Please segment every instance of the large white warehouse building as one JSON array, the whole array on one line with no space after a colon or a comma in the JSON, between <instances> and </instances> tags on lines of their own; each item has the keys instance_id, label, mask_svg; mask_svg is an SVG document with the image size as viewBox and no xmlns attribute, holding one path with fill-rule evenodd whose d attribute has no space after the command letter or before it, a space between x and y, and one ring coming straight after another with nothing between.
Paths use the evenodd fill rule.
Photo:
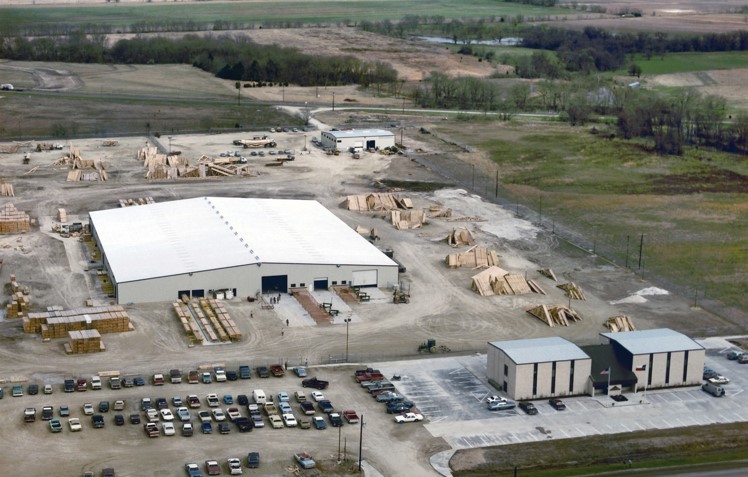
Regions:
<instances>
[{"instance_id":1,"label":"large white warehouse building","mask_svg":"<svg viewBox=\"0 0 748 477\"><path fill-rule=\"evenodd\" d=\"M395 137L393 132L381 129L373 129L369 130L324 131L322 131L320 138L321 146L326 149L337 149L341 151L347 151L352 148L373 149L382 149L395 146Z\"/></svg>"},{"instance_id":2,"label":"large white warehouse building","mask_svg":"<svg viewBox=\"0 0 748 477\"><path fill-rule=\"evenodd\" d=\"M398 265L316 201L234 198L201 197L191 199L91 212L89 216L92 233L101 251L104 265L114 286L117 303L171 301L185 294L192 297L208 296L213 290L227 290L238 296L255 296L258 292L269 293L285 292L294 287L326 288L335 284L368 287L388 287L398 283Z\"/></svg>"}]
</instances>

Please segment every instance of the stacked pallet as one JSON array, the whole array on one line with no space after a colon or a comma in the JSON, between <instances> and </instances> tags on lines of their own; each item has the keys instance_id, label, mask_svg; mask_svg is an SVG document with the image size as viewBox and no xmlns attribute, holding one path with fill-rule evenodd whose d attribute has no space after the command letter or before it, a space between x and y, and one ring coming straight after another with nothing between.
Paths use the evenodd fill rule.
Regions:
<instances>
[{"instance_id":1,"label":"stacked pallet","mask_svg":"<svg viewBox=\"0 0 748 477\"><path fill-rule=\"evenodd\" d=\"M549 269L541 269L537 270L540 274L554 281L558 281L552 269L548 268Z\"/></svg>"},{"instance_id":2,"label":"stacked pallet","mask_svg":"<svg viewBox=\"0 0 748 477\"><path fill-rule=\"evenodd\" d=\"M605 323L605 326L612 332L620 332L635 331L636 329L634 325L628 316L624 315L618 315L608 319Z\"/></svg>"},{"instance_id":3,"label":"stacked pallet","mask_svg":"<svg viewBox=\"0 0 748 477\"><path fill-rule=\"evenodd\" d=\"M473 276L472 279L471 288L482 296L491 296L496 294L493 287L493 283L507 274L508 272L496 266L492 266Z\"/></svg>"},{"instance_id":4,"label":"stacked pallet","mask_svg":"<svg viewBox=\"0 0 748 477\"><path fill-rule=\"evenodd\" d=\"M100 333L128 332L134 329L124 308L118 304L110 306L79 308L67 310L56 308L43 312L30 313L24 319L23 328L26 333L41 333L43 338L64 338L68 331L96 330Z\"/></svg>"},{"instance_id":5,"label":"stacked pallet","mask_svg":"<svg viewBox=\"0 0 748 477\"><path fill-rule=\"evenodd\" d=\"M17 281L15 274L10 274L10 280L11 296L10 303L6 307L6 318L23 318L28 312L30 308L30 291L28 287L21 287Z\"/></svg>"},{"instance_id":6,"label":"stacked pallet","mask_svg":"<svg viewBox=\"0 0 748 477\"><path fill-rule=\"evenodd\" d=\"M445 260L449 268L475 268L498 267L499 263L498 254L493 250L489 250L484 247L476 245L461 253L448 255Z\"/></svg>"},{"instance_id":7,"label":"stacked pallet","mask_svg":"<svg viewBox=\"0 0 748 477\"><path fill-rule=\"evenodd\" d=\"M204 312L209 321L217 334L219 339L224 342L230 339L228 334L223 327L220 322L216 314L212 308L209 304L207 299L201 298L198 302L201 308Z\"/></svg>"},{"instance_id":8,"label":"stacked pallet","mask_svg":"<svg viewBox=\"0 0 748 477\"><path fill-rule=\"evenodd\" d=\"M151 197L144 197L146 198L128 199L119 199L119 204L121 208L150 204L154 204L155 200Z\"/></svg>"},{"instance_id":9,"label":"stacked pallet","mask_svg":"<svg viewBox=\"0 0 748 477\"><path fill-rule=\"evenodd\" d=\"M207 300L209 306L215 314L216 317L220 325L228 336L233 341L237 341L241 339L241 332L236 324L230 316L223 303L215 299L211 298Z\"/></svg>"},{"instance_id":10,"label":"stacked pallet","mask_svg":"<svg viewBox=\"0 0 748 477\"><path fill-rule=\"evenodd\" d=\"M515 295L533 293L546 294L544 290L536 283L531 280L527 280L521 275L511 274L496 266L493 266L472 277L472 283L471 288L482 296L505 295Z\"/></svg>"},{"instance_id":11,"label":"stacked pallet","mask_svg":"<svg viewBox=\"0 0 748 477\"><path fill-rule=\"evenodd\" d=\"M174 302L173 305L175 312L182 325L183 329L192 342L202 342L204 339L199 327L186 304L182 302Z\"/></svg>"},{"instance_id":12,"label":"stacked pallet","mask_svg":"<svg viewBox=\"0 0 748 477\"><path fill-rule=\"evenodd\" d=\"M459 231L455 229L449 234L446 240L448 244L452 247L458 247L463 245L467 245L471 246L474 245L475 241L470 231L466 228L459 229Z\"/></svg>"},{"instance_id":13,"label":"stacked pallet","mask_svg":"<svg viewBox=\"0 0 748 477\"><path fill-rule=\"evenodd\" d=\"M5 204L0 210L0 233L4 233L8 234L13 233L24 233L30 231L31 220L28 214L19 210L12 204Z\"/></svg>"},{"instance_id":14,"label":"stacked pallet","mask_svg":"<svg viewBox=\"0 0 748 477\"><path fill-rule=\"evenodd\" d=\"M207 335L209 341L214 342L218 341L218 337L213 329L213 328L203 312L199 306L197 302L191 301L187 304L191 309L192 313L196 316L202 327ZM183 299L184 302L184 296Z\"/></svg>"},{"instance_id":15,"label":"stacked pallet","mask_svg":"<svg viewBox=\"0 0 748 477\"><path fill-rule=\"evenodd\" d=\"M391 210L391 220L393 225L399 230L403 230L419 228L424 224L426 218L423 210Z\"/></svg>"},{"instance_id":16,"label":"stacked pallet","mask_svg":"<svg viewBox=\"0 0 748 477\"><path fill-rule=\"evenodd\" d=\"M105 351L105 347L101 340L101 334L96 330L84 330L80 331L69 331L68 334L70 342L64 345L67 354L81 354Z\"/></svg>"},{"instance_id":17,"label":"stacked pallet","mask_svg":"<svg viewBox=\"0 0 748 477\"><path fill-rule=\"evenodd\" d=\"M13 185L5 182L0 177L0 196L9 197L15 197Z\"/></svg>"},{"instance_id":18,"label":"stacked pallet","mask_svg":"<svg viewBox=\"0 0 748 477\"><path fill-rule=\"evenodd\" d=\"M429 217L434 218L448 218L452 216L452 208L443 208L439 206L430 206L429 209Z\"/></svg>"},{"instance_id":19,"label":"stacked pallet","mask_svg":"<svg viewBox=\"0 0 748 477\"><path fill-rule=\"evenodd\" d=\"M563 305L541 305L527 309L526 311L552 327L558 325L565 326L569 326L569 321L581 321L581 316L573 310Z\"/></svg>"},{"instance_id":20,"label":"stacked pallet","mask_svg":"<svg viewBox=\"0 0 748 477\"><path fill-rule=\"evenodd\" d=\"M413 203L411 199L407 197L399 197L390 193L373 193L366 195L355 195L347 196L340 206L353 211L382 211L395 210L399 209L404 210L413 208Z\"/></svg>"},{"instance_id":21,"label":"stacked pallet","mask_svg":"<svg viewBox=\"0 0 748 477\"><path fill-rule=\"evenodd\" d=\"M573 282L562 284L556 286L566 292L566 296L572 299L585 301L586 297L583 291Z\"/></svg>"},{"instance_id":22,"label":"stacked pallet","mask_svg":"<svg viewBox=\"0 0 748 477\"><path fill-rule=\"evenodd\" d=\"M57 211L57 220L61 223L67 223L67 216L66 209L62 208L58 208Z\"/></svg>"}]
</instances>

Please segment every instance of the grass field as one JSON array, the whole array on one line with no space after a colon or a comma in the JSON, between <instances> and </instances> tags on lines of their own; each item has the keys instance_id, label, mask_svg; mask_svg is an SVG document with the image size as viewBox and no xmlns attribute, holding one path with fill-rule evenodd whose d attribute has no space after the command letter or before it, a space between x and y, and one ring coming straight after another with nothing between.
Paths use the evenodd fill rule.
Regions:
<instances>
[{"instance_id":1,"label":"grass field","mask_svg":"<svg viewBox=\"0 0 748 477\"><path fill-rule=\"evenodd\" d=\"M325 24L360 20L378 21L386 19L399 19L406 15L442 16L448 19L459 18L525 15L523 16L563 14L567 9L536 7L515 3L498 2L494 0L475 0L466 3L459 0L440 0L426 2L422 0L392 0L316 1L281 0L270 2L216 2L160 4L137 4L71 5L59 7L0 7L0 31L12 31L16 26L65 24L72 25L95 24L119 28L136 23L182 22L209 23L219 20L240 24Z\"/></svg>"},{"instance_id":2,"label":"grass field","mask_svg":"<svg viewBox=\"0 0 748 477\"><path fill-rule=\"evenodd\" d=\"M609 140L590 134L586 128L573 128L560 124L519 124L474 122L470 128L445 125L438 127L445 135L486 150L498 168L505 194L512 200L541 211L545 221L564 224L593 241L598 253L625 264L628 242L630 265L637 269L639 237L644 234L643 271L663 277L686 296L711 299L739 309L748 309L748 298L744 292L748 284L748 164L739 156L702 150L689 150L683 157L657 156L639 144L616 140Z\"/></svg>"},{"instance_id":3,"label":"grass field","mask_svg":"<svg viewBox=\"0 0 748 477\"><path fill-rule=\"evenodd\" d=\"M718 465L722 462L743 459L748 451L747 425L742 423L625 433L605 438L598 436L575 439L555 439L541 442L462 450L452 458L453 475L459 477L512 476L516 464L521 477L553 477L591 475L606 472L626 471L630 467L623 463L631 458L635 475L653 476L659 473L642 473L643 469L660 469L672 466L696 465L710 463ZM455 464L469 466L471 461L485 463L467 468L455 468ZM707 467L713 470L721 467Z\"/></svg>"},{"instance_id":4,"label":"grass field","mask_svg":"<svg viewBox=\"0 0 748 477\"><path fill-rule=\"evenodd\" d=\"M652 56L649 60L642 56L636 57L632 60L642 68L642 74L647 75L654 75L676 73L731 69L748 67L748 52L736 51L732 52L690 53L674 53L668 54L663 57ZM626 72L622 70L622 73L626 74Z\"/></svg>"}]
</instances>

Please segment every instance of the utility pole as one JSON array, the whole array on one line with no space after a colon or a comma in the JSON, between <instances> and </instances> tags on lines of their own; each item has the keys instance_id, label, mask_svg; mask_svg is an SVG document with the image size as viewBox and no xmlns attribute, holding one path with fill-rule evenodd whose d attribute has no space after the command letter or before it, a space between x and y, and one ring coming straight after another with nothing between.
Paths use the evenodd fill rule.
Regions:
<instances>
[{"instance_id":1,"label":"utility pole","mask_svg":"<svg viewBox=\"0 0 748 477\"><path fill-rule=\"evenodd\" d=\"M496 172L495 187L495 197L498 197L499 179L499 171L498 168Z\"/></svg>"},{"instance_id":2,"label":"utility pole","mask_svg":"<svg viewBox=\"0 0 748 477\"><path fill-rule=\"evenodd\" d=\"M335 109L335 92L332 92L332 111L336 110Z\"/></svg>"},{"instance_id":3,"label":"utility pole","mask_svg":"<svg viewBox=\"0 0 748 477\"><path fill-rule=\"evenodd\" d=\"M641 269L642 263L643 248L644 234L641 234L640 243L639 256L638 269Z\"/></svg>"},{"instance_id":4,"label":"utility pole","mask_svg":"<svg viewBox=\"0 0 748 477\"><path fill-rule=\"evenodd\" d=\"M346 324L346 350L345 354L346 360L346 364L349 360L349 323L351 322L351 318L345 318L344 320Z\"/></svg>"},{"instance_id":5,"label":"utility pole","mask_svg":"<svg viewBox=\"0 0 748 477\"><path fill-rule=\"evenodd\" d=\"M240 99L241 97L240 95L241 87L241 83L240 81L236 81L235 84L235 86L237 90L237 104L239 107L240 103Z\"/></svg>"},{"instance_id":6,"label":"utility pole","mask_svg":"<svg viewBox=\"0 0 748 477\"><path fill-rule=\"evenodd\" d=\"M359 453L359 457L358 468L359 472L361 472L362 452L363 427L364 425L364 416L365 415L361 414L360 421L360 432Z\"/></svg>"}]
</instances>

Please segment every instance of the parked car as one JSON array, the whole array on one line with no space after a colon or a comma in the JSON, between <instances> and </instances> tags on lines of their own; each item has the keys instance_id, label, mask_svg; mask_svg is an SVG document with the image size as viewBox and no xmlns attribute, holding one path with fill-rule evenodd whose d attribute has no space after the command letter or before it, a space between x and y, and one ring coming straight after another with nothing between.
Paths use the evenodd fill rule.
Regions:
<instances>
[{"instance_id":1,"label":"parked car","mask_svg":"<svg viewBox=\"0 0 748 477\"><path fill-rule=\"evenodd\" d=\"M261 378L269 378L270 374L269 368L265 366L258 366L257 369L258 376Z\"/></svg>"},{"instance_id":2,"label":"parked car","mask_svg":"<svg viewBox=\"0 0 748 477\"><path fill-rule=\"evenodd\" d=\"M191 415L188 408L186 407L180 407L175 410L180 421L185 422L187 422L191 420Z\"/></svg>"},{"instance_id":3,"label":"parked car","mask_svg":"<svg viewBox=\"0 0 748 477\"><path fill-rule=\"evenodd\" d=\"M156 438L160 436L160 432L156 423L148 423L144 424L144 430L146 434L149 438Z\"/></svg>"},{"instance_id":4,"label":"parked car","mask_svg":"<svg viewBox=\"0 0 748 477\"><path fill-rule=\"evenodd\" d=\"M718 376L719 374L714 370L710 368L705 366L703 372L703 379L706 380L712 377Z\"/></svg>"},{"instance_id":5,"label":"parked car","mask_svg":"<svg viewBox=\"0 0 748 477\"><path fill-rule=\"evenodd\" d=\"M181 397L179 396L175 396L171 398L172 405L177 408L183 406L183 401Z\"/></svg>"},{"instance_id":6,"label":"parked car","mask_svg":"<svg viewBox=\"0 0 748 477\"><path fill-rule=\"evenodd\" d=\"M307 372L305 367L298 366L300 367L294 367L294 373L295 373L297 377L302 378L307 377Z\"/></svg>"},{"instance_id":7,"label":"parked car","mask_svg":"<svg viewBox=\"0 0 748 477\"><path fill-rule=\"evenodd\" d=\"M227 381L227 377L224 368L220 367L214 367L214 371L215 377L216 382L223 382Z\"/></svg>"},{"instance_id":8,"label":"parked car","mask_svg":"<svg viewBox=\"0 0 748 477\"><path fill-rule=\"evenodd\" d=\"M252 422L252 426L255 428L263 428L264 426L264 422L262 416L259 412L253 412L251 413L250 414L250 418Z\"/></svg>"},{"instance_id":9,"label":"parked car","mask_svg":"<svg viewBox=\"0 0 748 477\"><path fill-rule=\"evenodd\" d=\"M233 404L234 402L233 396L229 394L225 394L222 399L224 404L229 405Z\"/></svg>"},{"instance_id":10,"label":"parked car","mask_svg":"<svg viewBox=\"0 0 748 477\"><path fill-rule=\"evenodd\" d=\"M299 403L307 400L306 393L303 391L297 391L294 393L296 401L299 402Z\"/></svg>"},{"instance_id":11,"label":"parked car","mask_svg":"<svg viewBox=\"0 0 748 477\"><path fill-rule=\"evenodd\" d=\"M491 396L486 399L486 403L489 403L503 401L507 401L507 399L506 398L494 395L495 396Z\"/></svg>"},{"instance_id":12,"label":"parked car","mask_svg":"<svg viewBox=\"0 0 748 477\"><path fill-rule=\"evenodd\" d=\"M313 404L309 401L302 401L299 406L303 414L308 415L314 415L315 413L315 409Z\"/></svg>"},{"instance_id":13,"label":"parked car","mask_svg":"<svg viewBox=\"0 0 748 477\"><path fill-rule=\"evenodd\" d=\"M328 417L330 421L331 426L336 427L341 427L343 424L343 420L340 414L333 412L328 415Z\"/></svg>"},{"instance_id":14,"label":"parked car","mask_svg":"<svg viewBox=\"0 0 748 477\"><path fill-rule=\"evenodd\" d=\"M59 415L61 417L68 417L70 414L69 406L67 405L60 405L58 409Z\"/></svg>"},{"instance_id":15,"label":"parked car","mask_svg":"<svg viewBox=\"0 0 748 477\"><path fill-rule=\"evenodd\" d=\"M39 391L39 388L37 384L29 384L28 387L28 394L31 395L37 395Z\"/></svg>"},{"instance_id":16,"label":"parked car","mask_svg":"<svg viewBox=\"0 0 748 477\"><path fill-rule=\"evenodd\" d=\"M488 403L487 406L488 410L493 411L501 411L514 409L517 405L513 402L509 401L494 401Z\"/></svg>"},{"instance_id":17,"label":"parked car","mask_svg":"<svg viewBox=\"0 0 748 477\"><path fill-rule=\"evenodd\" d=\"M310 429L312 424L310 419L299 419L298 422L300 428L303 429Z\"/></svg>"},{"instance_id":18,"label":"parked car","mask_svg":"<svg viewBox=\"0 0 748 477\"><path fill-rule=\"evenodd\" d=\"M194 430L193 426L191 422L184 422L182 425L182 435L186 437L189 437L193 435L194 431Z\"/></svg>"},{"instance_id":19,"label":"parked car","mask_svg":"<svg viewBox=\"0 0 748 477\"><path fill-rule=\"evenodd\" d=\"M43 408L42 406L41 420L48 421L54 418L54 407L52 406L44 406Z\"/></svg>"},{"instance_id":20,"label":"parked car","mask_svg":"<svg viewBox=\"0 0 748 477\"><path fill-rule=\"evenodd\" d=\"M191 370L188 374L188 383L191 384L198 384L200 380L200 375L199 371L195 370Z\"/></svg>"},{"instance_id":21,"label":"parked car","mask_svg":"<svg viewBox=\"0 0 748 477\"><path fill-rule=\"evenodd\" d=\"M416 413L408 412L395 416L395 423L406 423L419 421L423 421L423 415Z\"/></svg>"},{"instance_id":22,"label":"parked car","mask_svg":"<svg viewBox=\"0 0 748 477\"><path fill-rule=\"evenodd\" d=\"M193 463L186 463L185 466L185 470L188 476L189 477L203 477L203 476L202 472L197 464Z\"/></svg>"},{"instance_id":23,"label":"parked car","mask_svg":"<svg viewBox=\"0 0 748 477\"><path fill-rule=\"evenodd\" d=\"M328 413L328 414L334 411L334 408L330 400L323 399L318 402L318 407L320 411L324 413Z\"/></svg>"},{"instance_id":24,"label":"parked car","mask_svg":"<svg viewBox=\"0 0 748 477\"><path fill-rule=\"evenodd\" d=\"M227 461L229 472L232 475L237 475L242 474L242 468L241 461L237 458L228 458Z\"/></svg>"},{"instance_id":25,"label":"parked car","mask_svg":"<svg viewBox=\"0 0 748 477\"><path fill-rule=\"evenodd\" d=\"M12 396L15 397L22 397L24 394L22 385L13 385L12 390Z\"/></svg>"},{"instance_id":26,"label":"parked car","mask_svg":"<svg viewBox=\"0 0 748 477\"><path fill-rule=\"evenodd\" d=\"M202 422L201 425L201 429L203 434L211 434L213 430L212 425L210 422Z\"/></svg>"},{"instance_id":27,"label":"parked car","mask_svg":"<svg viewBox=\"0 0 748 477\"><path fill-rule=\"evenodd\" d=\"M241 394L237 396L237 403L242 406L245 406L249 404L249 400L247 395Z\"/></svg>"},{"instance_id":28,"label":"parked car","mask_svg":"<svg viewBox=\"0 0 748 477\"><path fill-rule=\"evenodd\" d=\"M297 422L293 414L283 414L282 417L285 426L288 427L295 427L297 426Z\"/></svg>"},{"instance_id":29,"label":"parked car","mask_svg":"<svg viewBox=\"0 0 748 477\"><path fill-rule=\"evenodd\" d=\"M259 452L249 452L247 458L247 467L250 468L258 468L260 465L260 456Z\"/></svg>"},{"instance_id":30,"label":"parked car","mask_svg":"<svg viewBox=\"0 0 748 477\"><path fill-rule=\"evenodd\" d=\"M737 360L739 364L744 364L748 363L748 353L743 353Z\"/></svg>"},{"instance_id":31,"label":"parked car","mask_svg":"<svg viewBox=\"0 0 748 477\"><path fill-rule=\"evenodd\" d=\"M191 408L199 408L201 405L199 398L195 395L189 395L187 398L188 406Z\"/></svg>"},{"instance_id":32,"label":"parked car","mask_svg":"<svg viewBox=\"0 0 748 477\"><path fill-rule=\"evenodd\" d=\"M316 463L310 454L304 452L298 453L294 455L294 457L298 464L302 469L310 469L316 467Z\"/></svg>"},{"instance_id":33,"label":"parked car","mask_svg":"<svg viewBox=\"0 0 748 477\"><path fill-rule=\"evenodd\" d=\"M707 381L713 384L720 385L729 384L730 380L724 376L720 375L719 375L711 377L707 379Z\"/></svg>"},{"instance_id":34,"label":"parked car","mask_svg":"<svg viewBox=\"0 0 748 477\"><path fill-rule=\"evenodd\" d=\"M91 416L92 424L94 428L102 428L105 426L105 422L103 416L99 414L94 414L96 415Z\"/></svg>"},{"instance_id":35,"label":"parked car","mask_svg":"<svg viewBox=\"0 0 748 477\"><path fill-rule=\"evenodd\" d=\"M129 420L131 424L140 424L141 421L140 416L139 414L135 413L131 413L129 416Z\"/></svg>"},{"instance_id":36,"label":"parked car","mask_svg":"<svg viewBox=\"0 0 748 477\"><path fill-rule=\"evenodd\" d=\"M218 407L220 403L217 394L212 393L214 394L208 394L206 398L206 401L209 407Z\"/></svg>"},{"instance_id":37,"label":"parked car","mask_svg":"<svg viewBox=\"0 0 748 477\"><path fill-rule=\"evenodd\" d=\"M324 395L320 392L319 391L315 391L311 393L311 395L312 399L316 402L319 402L325 399Z\"/></svg>"},{"instance_id":38,"label":"parked car","mask_svg":"<svg viewBox=\"0 0 748 477\"><path fill-rule=\"evenodd\" d=\"M228 423L226 422L220 422L218 425L218 429L220 434L229 434L230 432L230 427Z\"/></svg>"},{"instance_id":39,"label":"parked car","mask_svg":"<svg viewBox=\"0 0 748 477\"><path fill-rule=\"evenodd\" d=\"M169 407L166 398L157 398L155 403L156 405L156 409L163 410L161 409L166 409Z\"/></svg>"},{"instance_id":40,"label":"parked car","mask_svg":"<svg viewBox=\"0 0 748 477\"><path fill-rule=\"evenodd\" d=\"M52 394L53 392L53 388L51 384L45 384L43 388L43 393L46 394ZM0 390L0 399L2 396L2 394Z\"/></svg>"},{"instance_id":41,"label":"parked car","mask_svg":"<svg viewBox=\"0 0 748 477\"><path fill-rule=\"evenodd\" d=\"M176 430L173 422L163 422L162 425L163 432L165 436L173 436L176 434Z\"/></svg>"},{"instance_id":42,"label":"parked car","mask_svg":"<svg viewBox=\"0 0 748 477\"><path fill-rule=\"evenodd\" d=\"M725 394L724 388L719 385L708 382L702 385L702 390L716 397L723 397Z\"/></svg>"},{"instance_id":43,"label":"parked car","mask_svg":"<svg viewBox=\"0 0 748 477\"><path fill-rule=\"evenodd\" d=\"M208 410L203 410L198 412L198 417L201 422L211 422L211 414Z\"/></svg>"},{"instance_id":44,"label":"parked car","mask_svg":"<svg viewBox=\"0 0 748 477\"><path fill-rule=\"evenodd\" d=\"M275 429L283 428L284 427L282 419L277 414L273 414L267 417L272 427Z\"/></svg>"},{"instance_id":45,"label":"parked car","mask_svg":"<svg viewBox=\"0 0 748 477\"><path fill-rule=\"evenodd\" d=\"M408 411L413 407L413 403L409 401L390 401L387 405L387 413L392 414L400 414Z\"/></svg>"},{"instance_id":46,"label":"parked car","mask_svg":"<svg viewBox=\"0 0 748 477\"><path fill-rule=\"evenodd\" d=\"M238 417L233 421L241 433L250 432L252 429L252 424L250 420L248 418L244 417Z\"/></svg>"},{"instance_id":47,"label":"parked car","mask_svg":"<svg viewBox=\"0 0 748 477\"><path fill-rule=\"evenodd\" d=\"M203 384L208 384L212 383L212 376L210 372L206 371L201 373L201 380Z\"/></svg>"},{"instance_id":48,"label":"parked car","mask_svg":"<svg viewBox=\"0 0 748 477\"><path fill-rule=\"evenodd\" d=\"M145 385L145 381L143 377L139 376L135 376L137 377L133 378L133 382L135 386L143 386Z\"/></svg>"},{"instance_id":49,"label":"parked car","mask_svg":"<svg viewBox=\"0 0 748 477\"><path fill-rule=\"evenodd\" d=\"M519 408L523 410L526 414L530 415L534 415L538 414L538 411L534 404L530 402L523 401L518 403Z\"/></svg>"},{"instance_id":50,"label":"parked car","mask_svg":"<svg viewBox=\"0 0 748 477\"><path fill-rule=\"evenodd\" d=\"M566 407L562 400L557 398L551 398L550 400L549 398L549 403L552 407L558 411L561 411L566 409Z\"/></svg>"},{"instance_id":51,"label":"parked car","mask_svg":"<svg viewBox=\"0 0 748 477\"><path fill-rule=\"evenodd\" d=\"M94 413L94 408L92 404L90 403L84 403L83 407L83 411L84 415L93 415Z\"/></svg>"},{"instance_id":52,"label":"parked car","mask_svg":"<svg viewBox=\"0 0 748 477\"><path fill-rule=\"evenodd\" d=\"M113 409L115 411L120 411L124 410L125 406L125 401L123 400L117 400L114 402Z\"/></svg>"},{"instance_id":53,"label":"parked car","mask_svg":"<svg viewBox=\"0 0 748 477\"><path fill-rule=\"evenodd\" d=\"M241 417L241 415L238 408L236 407L231 407L226 410L226 414L227 414L229 420L234 421L239 418Z\"/></svg>"},{"instance_id":54,"label":"parked car","mask_svg":"<svg viewBox=\"0 0 748 477\"><path fill-rule=\"evenodd\" d=\"M238 380L238 375L236 371L234 371L228 370L230 371L226 371L226 377L228 381L234 381Z\"/></svg>"},{"instance_id":55,"label":"parked car","mask_svg":"<svg viewBox=\"0 0 748 477\"><path fill-rule=\"evenodd\" d=\"M24 422L30 423L31 422L35 422L36 420L36 409L31 407L29 407L24 409Z\"/></svg>"},{"instance_id":56,"label":"parked car","mask_svg":"<svg viewBox=\"0 0 748 477\"><path fill-rule=\"evenodd\" d=\"M205 463L207 475L211 476L212 475L220 475L221 471L220 465L219 465L217 461L213 460L206 460Z\"/></svg>"},{"instance_id":57,"label":"parked car","mask_svg":"<svg viewBox=\"0 0 748 477\"><path fill-rule=\"evenodd\" d=\"M59 419L55 418L54 418L49 421L50 431L53 433L57 433L62 431L62 425Z\"/></svg>"},{"instance_id":58,"label":"parked car","mask_svg":"<svg viewBox=\"0 0 748 477\"><path fill-rule=\"evenodd\" d=\"M329 385L329 381L321 380L315 377L310 378L302 380L302 387L309 387L317 389L322 390L326 389Z\"/></svg>"},{"instance_id":59,"label":"parked car","mask_svg":"<svg viewBox=\"0 0 748 477\"><path fill-rule=\"evenodd\" d=\"M174 416L170 409L161 409L160 411L161 419L165 421L172 421L174 420Z\"/></svg>"},{"instance_id":60,"label":"parked car","mask_svg":"<svg viewBox=\"0 0 748 477\"><path fill-rule=\"evenodd\" d=\"M251 379L251 370L250 366L246 365L241 365L239 368L239 375L240 379Z\"/></svg>"},{"instance_id":61,"label":"parked car","mask_svg":"<svg viewBox=\"0 0 748 477\"><path fill-rule=\"evenodd\" d=\"M102 470L102 477L115 477L115 472L113 468L106 468Z\"/></svg>"},{"instance_id":62,"label":"parked car","mask_svg":"<svg viewBox=\"0 0 748 477\"><path fill-rule=\"evenodd\" d=\"M79 418L71 418L69 419L68 420L68 424L71 432L77 432L81 431L82 427L81 423Z\"/></svg>"},{"instance_id":63,"label":"parked car","mask_svg":"<svg viewBox=\"0 0 748 477\"><path fill-rule=\"evenodd\" d=\"M322 417L318 416L316 416L312 418L312 422L315 428L319 430L326 429L327 425L325 421Z\"/></svg>"},{"instance_id":64,"label":"parked car","mask_svg":"<svg viewBox=\"0 0 748 477\"><path fill-rule=\"evenodd\" d=\"M142 411L144 411L153 407L151 399L147 397L143 397L145 398L141 398L140 407Z\"/></svg>"},{"instance_id":65,"label":"parked car","mask_svg":"<svg viewBox=\"0 0 748 477\"><path fill-rule=\"evenodd\" d=\"M727 359L730 360L736 360L745 353L741 352L743 351L732 350L726 354Z\"/></svg>"},{"instance_id":66,"label":"parked car","mask_svg":"<svg viewBox=\"0 0 748 477\"><path fill-rule=\"evenodd\" d=\"M125 423L125 419L123 415L121 414L118 414L114 415L114 421L115 425L120 426L124 425Z\"/></svg>"},{"instance_id":67,"label":"parked car","mask_svg":"<svg viewBox=\"0 0 748 477\"><path fill-rule=\"evenodd\" d=\"M226 420L226 416L222 409L220 408L216 408L212 410L213 419L217 422L225 421Z\"/></svg>"},{"instance_id":68,"label":"parked car","mask_svg":"<svg viewBox=\"0 0 748 477\"><path fill-rule=\"evenodd\" d=\"M288 402L290 398L287 392L282 391L278 393L278 401L281 402Z\"/></svg>"},{"instance_id":69,"label":"parked car","mask_svg":"<svg viewBox=\"0 0 748 477\"><path fill-rule=\"evenodd\" d=\"M110 404L109 401L100 401L98 405L98 411L102 413L108 412L110 408Z\"/></svg>"}]
</instances>

